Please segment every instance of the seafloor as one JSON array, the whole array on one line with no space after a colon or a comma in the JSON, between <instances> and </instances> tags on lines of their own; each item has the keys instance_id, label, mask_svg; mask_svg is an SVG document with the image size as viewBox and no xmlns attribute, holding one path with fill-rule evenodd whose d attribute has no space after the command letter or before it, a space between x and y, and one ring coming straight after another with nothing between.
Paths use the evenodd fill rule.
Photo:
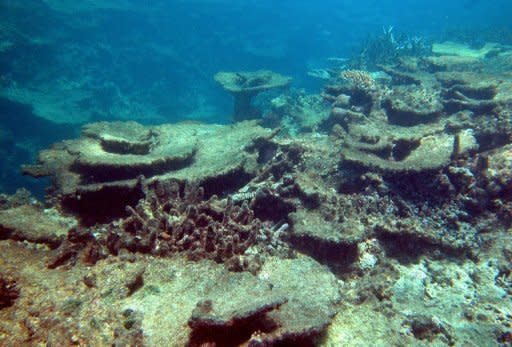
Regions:
<instances>
[{"instance_id":1,"label":"seafloor","mask_svg":"<svg viewBox=\"0 0 512 347\"><path fill-rule=\"evenodd\" d=\"M61 142L40 153L37 164L23 167L25 173L36 177L49 176L53 180L47 201L39 203L24 190L1 198L0 210L0 346L313 346L504 346L512 344L512 50L495 46L484 53L447 45L436 45L433 56L400 58L396 64L379 66L379 74L350 70L328 81L322 95L288 94L274 98L265 123L276 122L271 130L252 119L225 125L186 123L145 126L132 122L104 122L85 125L80 138Z\"/></svg>"}]
</instances>

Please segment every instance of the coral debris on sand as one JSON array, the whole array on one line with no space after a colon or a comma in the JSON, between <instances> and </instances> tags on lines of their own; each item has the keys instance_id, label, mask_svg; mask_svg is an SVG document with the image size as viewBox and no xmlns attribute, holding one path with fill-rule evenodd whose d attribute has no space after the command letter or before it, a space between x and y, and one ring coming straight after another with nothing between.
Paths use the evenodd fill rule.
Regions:
<instances>
[{"instance_id":1,"label":"coral debris on sand","mask_svg":"<svg viewBox=\"0 0 512 347\"><path fill-rule=\"evenodd\" d=\"M434 46L436 55L427 57L401 57L380 68L379 75L351 69L329 82L321 96L304 97L299 102L283 96L274 100L273 110L287 135L262 127L253 121L227 125L181 124L146 127L135 123L96 123L84 126L81 138L62 142L40 153L38 165L24 167L28 174L53 178L46 207L23 192L0 198L0 345L44 344L51 345L245 346L432 345L509 345L512 341L512 92L510 75L495 66L510 66L510 54L495 52L489 56L456 57L448 54L450 46ZM326 114L319 105L322 96L332 110ZM304 123L290 128L290 119Z\"/></svg>"}]
</instances>

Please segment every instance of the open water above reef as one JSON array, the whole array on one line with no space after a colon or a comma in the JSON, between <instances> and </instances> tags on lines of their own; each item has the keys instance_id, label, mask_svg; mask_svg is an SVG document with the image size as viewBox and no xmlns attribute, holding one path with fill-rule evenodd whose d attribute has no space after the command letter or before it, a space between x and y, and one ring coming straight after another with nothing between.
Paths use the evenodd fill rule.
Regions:
<instances>
[{"instance_id":1,"label":"open water above reef","mask_svg":"<svg viewBox=\"0 0 512 347\"><path fill-rule=\"evenodd\" d=\"M0 345L177 346L507 346L512 343L512 5L507 1L279 1L234 1L218 0L158 1L120 0L73 2L53 0L0 1L0 265Z\"/></svg>"},{"instance_id":2,"label":"open water above reef","mask_svg":"<svg viewBox=\"0 0 512 347\"><path fill-rule=\"evenodd\" d=\"M218 71L229 71L269 69L294 77L293 87L316 93L323 87L322 81L309 77L308 71L329 66L328 57L350 58L359 53L364 42L381 34L384 28L393 27L395 36L421 37L426 41L459 40L478 47L487 41L512 42L509 19L510 5L505 1L488 2L474 0L448 1L323 1L317 4L306 1L158 1L149 4L141 1L92 1L82 4L68 4L62 1L43 0L13 1L0 1L0 53L1 99L3 157L1 190L11 193L25 185L42 197L43 186L25 177L20 177L18 167L35 159L35 153L57 139L71 138L83 123L100 120L134 120L147 124L178 121L184 119L223 123L230 122L231 106L230 96L217 85L212 77ZM34 133L25 126L32 112L35 123L47 121Z\"/></svg>"}]
</instances>

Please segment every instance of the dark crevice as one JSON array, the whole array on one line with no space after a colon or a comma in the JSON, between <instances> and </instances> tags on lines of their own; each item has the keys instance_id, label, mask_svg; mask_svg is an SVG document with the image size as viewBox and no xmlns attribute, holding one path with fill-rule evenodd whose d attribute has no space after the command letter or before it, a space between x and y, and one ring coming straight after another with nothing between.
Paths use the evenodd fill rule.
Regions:
<instances>
[{"instance_id":1,"label":"dark crevice","mask_svg":"<svg viewBox=\"0 0 512 347\"><path fill-rule=\"evenodd\" d=\"M479 147L480 152L491 150L496 148L504 146L510 142L510 134L504 133L483 133L479 134L475 134Z\"/></svg>"},{"instance_id":2,"label":"dark crevice","mask_svg":"<svg viewBox=\"0 0 512 347\"><path fill-rule=\"evenodd\" d=\"M295 206L280 197L270 194L267 192L260 192L252 202L251 207L253 210L256 217L262 220L270 220L276 222L276 223L288 219L288 215L296 210Z\"/></svg>"},{"instance_id":3,"label":"dark crevice","mask_svg":"<svg viewBox=\"0 0 512 347\"><path fill-rule=\"evenodd\" d=\"M356 261L358 255L357 244L337 243L320 240L308 236L302 237L297 237L292 235L288 241L292 244L295 249L312 257L321 263L326 265L335 273L339 275L352 271L351 265Z\"/></svg>"},{"instance_id":4,"label":"dark crevice","mask_svg":"<svg viewBox=\"0 0 512 347\"><path fill-rule=\"evenodd\" d=\"M389 100L387 100L382 104L386 111L388 122L391 124L402 126L414 126L420 124L426 124L431 123L435 121L439 118L440 114L439 112L425 113L418 113L412 110L411 111L403 110L398 110L394 108Z\"/></svg>"},{"instance_id":5,"label":"dark crevice","mask_svg":"<svg viewBox=\"0 0 512 347\"><path fill-rule=\"evenodd\" d=\"M420 143L419 141L399 140L397 140L394 144L391 155L394 160L397 161L401 161L407 158L412 152L413 151L419 147Z\"/></svg>"},{"instance_id":6,"label":"dark crevice","mask_svg":"<svg viewBox=\"0 0 512 347\"><path fill-rule=\"evenodd\" d=\"M102 140L101 145L104 151L109 153L118 154L128 154L141 155L145 155L149 154L151 147L151 143L149 142L137 143L133 143L125 141L120 141L118 140L114 141Z\"/></svg>"},{"instance_id":7,"label":"dark crevice","mask_svg":"<svg viewBox=\"0 0 512 347\"><path fill-rule=\"evenodd\" d=\"M200 186L204 188L205 198L207 199L214 195L221 197L228 195L235 192L239 189L246 185L254 176L246 172L241 168L227 173L227 174L208 179L200 183Z\"/></svg>"},{"instance_id":8,"label":"dark crevice","mask_svg":"<svg viewBox=\"0 0 512 347\"><path fill-rule=\"evenodd\" d=\"M7 277L0 277L0 310L9 307L13 305L20 294L20 291L15 280L11 278Z\"/></svg>"},{"instance_id":9,"label":"dark crevice","mask_svg":"<svg viewBox=\"0 0 512 347\"><path fill-rule=\"evenodd\" d=\"M265 314L257 316L253 316L247 319L235 320L232 325L226 326L209 326L194 328L190 336L190 340L187 346L191 347L202 346L220 346L233 347L242 345L245 342L250 340L252 334L256 332L267 333L277 329L276 323Z\"/></svg>"},{"instance_id":10,"label":"dark crevice","mask_svg":"<svg viewBox=\"0 0 512 347\"><path fill-rule=\"evenodd\" d=\"M381 232L377 231L377 237L385 252L387 257L393 258L404 264L408 264L417 263L422 256L428 256L436 258L444 258L449 257L454 259L467 256L471 258L474 256L465 248L452 248L445 245L433 243L435 242L419 235L396 234L387 232Z\"/></svg>"},{"instance_id":11,"label":"dark crevice","mask_svg":"<svg viewBox=\"0 0 512 347\"><path fill-rule=\"evenodd\" d=\"M132 188L126 187L109 187L107 186L98 191L79 193L73 196L64 197L62 201L62 206L65 212L71 213L77 215L83 225L87 226L91 226L98 223L108 223L116 219L127 216L126 205L135 206L144 195L139 187Z\"/></svg>"},{"instance_id":12,"label":"dark crevice","mask_svg":"<svg viewBox=\"0 0 512 347\"><path fill-rule=\"evenodd\" d=\"M70 170L80 173L83 178L81 184L86 184L102 182L110 182L136 178L141 175L147 178L164 174L171 171L175 171L189 166L193 164L194 156L192 155L185 158L168 158L159 160L149 164L118 165L102 164L92 164L75 162Z\"/></svg>"},{"instance_id":13,"label":"dark crevice","mask_svg":"<svg viewBox=\"0 0 512 347\"><path fill-rule=\"evenodd\" d=\"M268 142L258 147L258 158L257 160L258 164L264 164L268 162L273 158L276 153L278 148L277 144L270 142Z\"/></svg>"}]
</instances>

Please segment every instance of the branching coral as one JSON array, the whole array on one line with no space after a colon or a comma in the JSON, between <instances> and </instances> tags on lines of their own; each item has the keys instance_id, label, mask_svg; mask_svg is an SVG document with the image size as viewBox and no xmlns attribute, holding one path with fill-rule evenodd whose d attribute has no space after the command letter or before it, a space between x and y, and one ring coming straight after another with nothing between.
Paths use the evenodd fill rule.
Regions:
<instances>
[{"instance_id":1,"label":"branching coral","mask_svg":"<svg viewBox=\"0 0 512 347\"><path fill-rule=\"evenodd\" d=\"M219 263L228 263L231 268L236 269L249 267L248 260L241 258L250 246L255 243L257 233L262 227L261 221L256 218L246 203L239 206L234 205L230 199L224 204L215 195L205 201L203 188L187 187L181 197L179 184L174 183L158 183L154 190L147 190L145 199L141 200L135 207L127 207L130 216L119 223L111 224L107 244L112 253L117 253L122 247L134 252L143 252L163 256L173 253L186 252L190 259L211 259ZM257 261L257 256L250 260Z\"/></svg>"},{"instance_id":2,"label":"branching coral","mask_svg":"<svg viewBox=\"0 0 512 347\"><path fill-rule=\"evenodd\" d=\"M141 200L135 207L128 206L129 218L110 224L107 246L112 253L117 254L121 248L134 252L140 252L163 256L175 253L186 253L190 260L210 259L220 263L225 263L228 268L235 271L248 270L255 273L262 261L257 243L267 239L273 230L270 225L257 219L245 200L241 205L235 205L232 199L219 200L215 195L205 200L203 188L193 187L186 187L182 193L178 183L157 183L153 189L145 189L146 198Z\"/></svg>"},{"instance_id":3,"label":"branching coral","mask_svg":"<svg viewBox=\"0 0 512 347\"><path fill-rule=\"evenodd\" d=\"M224 264L230 271L249 271L253 273L258 271L263 262L264 255L291 255L290 250L282 239L288 230L288 224L278 225L256 218L247 200L238 201L230 197L222 200L214 195L206 200L203 188L195 186L182 186L176 181L158 181L149 187L142 183L144 179L140 177L138 187L144 196L135 207L126 206L128 216L106 225L98 225L94 228L74 228L59 248L55 257L47 266L53 268L67 264L73 264L80 259L86 263L92 264L110 254L118 255L122 251L145 253L164 257L179 253L185 254L191 260L209 259Z\"/></svg>"},{"instance_id":4,"label":"branching coral","mask_svg":"<svg viewBox=\"0 0 512 347\"><path fill-rule=\"evenodd\" d=\"M355 88L364 90L371 89L375 86L375 82L371 75L368 72L360 70L346 70L341 73L342 78L349 81L353 84Z\"/></svg>"}]
</instances>

